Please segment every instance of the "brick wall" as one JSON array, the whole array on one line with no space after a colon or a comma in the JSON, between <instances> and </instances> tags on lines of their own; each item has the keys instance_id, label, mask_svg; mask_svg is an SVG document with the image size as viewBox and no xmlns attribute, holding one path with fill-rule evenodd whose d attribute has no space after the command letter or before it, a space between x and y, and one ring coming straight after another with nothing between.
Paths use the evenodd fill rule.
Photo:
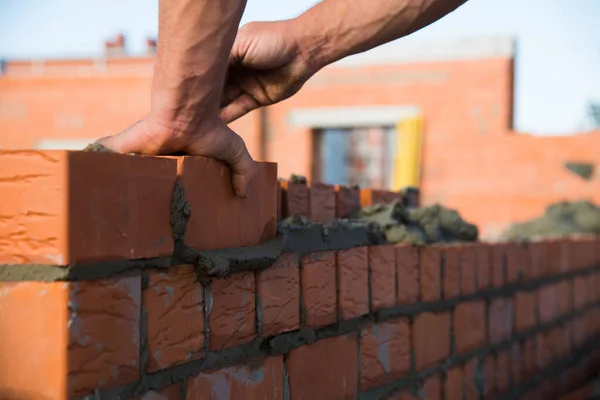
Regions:
<instances>
[{"instance_id":1,"label":"brick wall","mask_svg":"<svg viewBox=\"0 0 600 400\"><path fill-rule=\"evenodd\" d=\"M276 164L263 163L246 201L233 197L227 168L215 161L201 158L141 157L102 153L48 151L0 151L0 264L0 398L21 399L97 398L102 399L455 399L505 398L550 399L577 389L597 373L600 362L600 238L578 237L529 243L475 244L416 247L404 245L374 245L359 227L334 223L320 229L299 226L276 233L277 203L302 204L289 198L290 183L279 197ZM338 212L339 189L309 183L300 197L308 214L327 221Z\"/></svg>"}]
</instances>

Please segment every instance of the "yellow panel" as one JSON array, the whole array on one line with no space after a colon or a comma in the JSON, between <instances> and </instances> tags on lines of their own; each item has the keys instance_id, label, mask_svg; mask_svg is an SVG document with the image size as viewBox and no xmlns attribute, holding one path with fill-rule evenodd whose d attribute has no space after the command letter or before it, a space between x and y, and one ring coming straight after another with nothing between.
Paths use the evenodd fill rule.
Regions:
<instances>
[{"instance_id":1,"label":"yellow panel","mask_svg":"<svg viewBox=\"0 0 600 400\"><path fill-rule=\"evenodd\" d=\"M420 182L421 157L422 137L422 116L407 118L398 123L396 136L397 144L396 157L394 161L394 190L399 190L409 186L414 187L418 187Z\"/></svg>"}]
</instances>

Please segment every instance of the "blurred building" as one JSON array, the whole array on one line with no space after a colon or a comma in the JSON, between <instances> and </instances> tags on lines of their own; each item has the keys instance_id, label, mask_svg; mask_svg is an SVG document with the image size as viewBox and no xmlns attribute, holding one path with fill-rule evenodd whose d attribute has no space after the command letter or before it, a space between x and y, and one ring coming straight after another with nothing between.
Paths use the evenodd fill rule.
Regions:
<instances>
[{"instance_id":1,"label":"blurred building","mask_svg":"<svg viewBox=\"0 0 600 400\"><path fill-rule=\"evenodd\" d=\"M600 173L597 167L587 180L565 168L565 162L597 165L600 145L600 132L558 137L534 137L513 131L515 42L501 37L427 42L399 41L341 61L322 70L295 96L281 103L253 113L232 124L232 128L243 136L254 158L279 162L279 175L303 174L314 180L395 189L408 184L419 184L424 204L438 202L456 208L467 218L479 224L484 233L492 236L512 221L530 218L541 213L547 204L557 200L587 198L600 203ZM3 63L0 80L0 148L79 149L99 137L117 132L143 116L149 108L150 91L156 42L148 39L146 56L127 55L125 37L119 36L106 44L104 55L96 59L44 60L9 60Z\"/></svg>"}]
</instances>

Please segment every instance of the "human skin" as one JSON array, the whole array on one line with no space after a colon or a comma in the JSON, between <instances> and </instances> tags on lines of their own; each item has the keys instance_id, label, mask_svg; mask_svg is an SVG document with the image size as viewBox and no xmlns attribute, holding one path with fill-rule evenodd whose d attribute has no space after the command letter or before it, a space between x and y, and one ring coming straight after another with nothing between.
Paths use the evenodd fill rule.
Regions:
<instances>
[{"instance_id":1,"label":"human skin","mask_svg":"<svg viewBox=\"0 0 600 400\"><path fill-rule=\"evenodd\" d=\"M345 57L365 51L410 34L440 19L468 0L323 0L295 19L272 22L253 22L242 27L238 33L230 56L230 69L221 105L220 116L228 124L256 108L276 103L295 94L309 78L322 68Z\"/></svg>"},{"instance_id":2,"label":"human skin","mask_svg":"<svg viewBox=\"0 0 600 400\"><path fill-rule=\"evenodd\" d=\"M243 140L226 125L257 108L276 103L295 94L310 77L327 65L350 55L362 52L407 35L432 23L454 10L468 0L324 0L296 18L284 21L249 23L237 32L246 0L160 0L157 57L151 95L151 109L143 119L116 135L100 139L99 143L114 151L125 153L156 154L184 153L215 158L230 165L234 194L245 197L257 166L249 154Z\"/></svg>"},{"instance_id":3,"label":"human skin","mask_svg":"<svg viewBox=\"0 0 600 400\"><path fill-rule=\"evenodd\" d=\"M218 112L227 70L229 56L246 3L246 0L159 0L159 28L156 60L151 92L151 106L148 114L142 119L116 135L102 138L98 142L111 150L122 153L134 153L150 155L161 155L182 153L209 157L225 161L231 169L233 191L240 197L246 197L249 184L256 170L256 165L246 148L244 141L219 118Z\"/></svg>"}]
</instances>

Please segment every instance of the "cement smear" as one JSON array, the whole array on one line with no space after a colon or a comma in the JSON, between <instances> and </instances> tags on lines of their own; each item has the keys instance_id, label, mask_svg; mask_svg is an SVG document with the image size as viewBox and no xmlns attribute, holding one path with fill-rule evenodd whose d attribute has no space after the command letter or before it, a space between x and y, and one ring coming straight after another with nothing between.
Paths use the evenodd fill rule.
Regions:
<instances>
[{"instance_id":1,"label":"cement smear","mask_svg":"<svg viewBox=\"0 0 600 400\"><path fill-rule=\"evenodd\" d=\"M112 151L100 144L95 142L90 144L83 149L83 151L92 152L112 152Z\"/></svg>"},{"instance_id":2,"label":"cement smear","mask_svg":"<svg viewBox=\"0 0 600 400\"><path fill-rule=\"evenodd\" d=\"M380 204L363 208L353 216L354 220L373 224L371 229L377 229L389 243L401 243L422 244L468 242L478 241L478 228L474 225L464 221L457 212L437 204L432 206L419 208L407 208L401 203L397 201L388 204Z\"/></svg>"},{"instance_id":3,"label":"cement smear","mask_svg":"<svg viewBox=\"0 0 600 400\"><path fill-rule=\"evenodd\" d=\"M593 234L600 235L600 207L588 201L577 201L573 202L560 202L548 206L543 216L536 219L512 225L501 237L505 240L525 240L535 237L560 237L575 234Z\"/></svg>"}]
</instances>

